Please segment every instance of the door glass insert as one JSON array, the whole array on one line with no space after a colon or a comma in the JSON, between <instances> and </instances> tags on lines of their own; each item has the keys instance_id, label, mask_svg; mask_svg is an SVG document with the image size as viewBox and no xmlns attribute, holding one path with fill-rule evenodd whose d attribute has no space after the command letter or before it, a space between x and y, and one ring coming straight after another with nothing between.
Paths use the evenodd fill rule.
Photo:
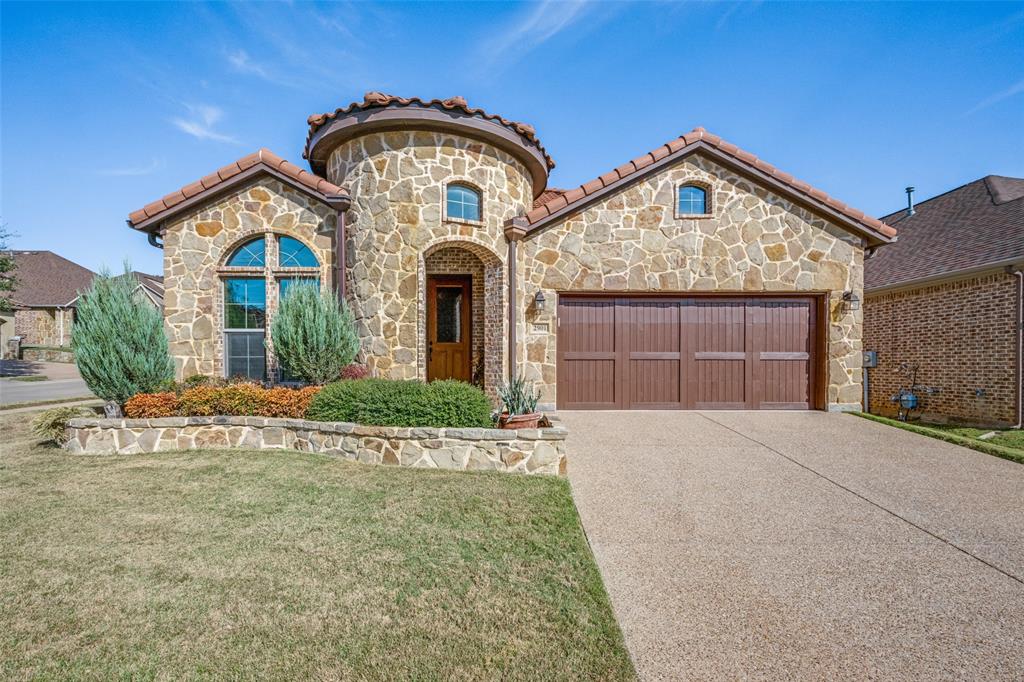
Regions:
<instances>
[{"instance_id":1,"label":"door glass insert","mask_svg":"<svg viewBox=\"0 0 1024 682\"><path fill-rule=\"evenodd\" d=\"M436 342L441 343L459 343L461 339L462 304L463 292L462 287L437 287L436 292Z\"/></svg>"}]
</instances>

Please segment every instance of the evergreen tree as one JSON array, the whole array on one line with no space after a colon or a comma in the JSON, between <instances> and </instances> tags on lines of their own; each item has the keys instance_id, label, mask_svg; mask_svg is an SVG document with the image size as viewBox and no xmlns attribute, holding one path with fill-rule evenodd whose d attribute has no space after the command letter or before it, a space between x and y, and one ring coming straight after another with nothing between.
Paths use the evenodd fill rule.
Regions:
<instances>
[{"instance_id":1,"label":"evergreen tree","mask_svg":"<svg viewBox=\"0 0 1024 682\"><path fill-rule=\"evenodd\" d=\"M95 278L89 290L80 295L72 338L72 346L80 373L91 391L104 400L122 405L135 394L155 391L163 383L173 379L174 369L160 311L133 296L136 286L134 277L126 263L124 276L113 277L105 270Z\"/></svg>"},{"instance_id":2,"label":"evergreen tree","mask_svg":"<svg viewBox=\"0 0 1024 682\"><path fill-rule=\"evenodd\" d=\"M7 312L13 309L10 293L14 291L17 283L15 275L16 264L12 252L8 250L9 246L9 239L14 235L7 229L6 225L0 225L0 312Z\"/></svg>"},{"instance_id":3,"label":"evergreen tree","mask_svg":"<svg viewBox=\"0 0 1024 682\"><path fill-rule=\"evenodd\" d=\"M352 314L346 305L328 294L322 295L314 285L301 283L290 286L274 317L271 332L274 353L291 374L311 384L324 384L338 379L343 368L354 360L360 346Z\"/></svg>"}]
</instances>

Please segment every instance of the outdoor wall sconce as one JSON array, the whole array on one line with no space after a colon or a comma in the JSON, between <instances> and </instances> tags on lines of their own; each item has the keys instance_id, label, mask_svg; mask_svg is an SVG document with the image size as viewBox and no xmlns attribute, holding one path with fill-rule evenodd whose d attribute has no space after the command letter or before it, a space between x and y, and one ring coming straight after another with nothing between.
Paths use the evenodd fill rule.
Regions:
<instances>
[{"instance_id":1,"label":"outdoor wall sconce","mask_svg":"<svg viewBox=\"0 0 1024 682\"><path fill-rule=\"evenodd\" d=\"M860 298L852 291L844 291L842 297L842 306L844 311L852 311L860 309Z\"/></svg>"},{"instance_id":2,"label":"outdoor wall sconce","mask_svg":"<svg viewBox=\"0 0 1024 682\"><path fill-rule=\"evenodd\" d=\"M535 295L534 300L535 308L537 312L544 312L546 303L546 298L542 290L538 290Z\"/></svg>"}]
</instances>

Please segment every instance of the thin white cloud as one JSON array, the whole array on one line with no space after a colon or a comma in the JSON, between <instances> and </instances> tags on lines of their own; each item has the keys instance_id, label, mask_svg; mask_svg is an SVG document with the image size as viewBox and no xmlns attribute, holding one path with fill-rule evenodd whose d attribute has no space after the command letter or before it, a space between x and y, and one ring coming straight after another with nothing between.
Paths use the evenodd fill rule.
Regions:
<instances>
[{"instance_id":1,"label":"thin white cloud","mask_svg":"<svg viewBox=\"0 0 1024 682\"><path fill-rule=\"evenodd\" d=\"M163 168L166 165L164 159L154 157L149 164L145 165L106 169L97 171L97 175L113 177L125 177L144 176L149 175Z\"/></svg>"},{"instance_id":2,"label":"thin white cloud","mask_svg":"<svg viewBox=\"0 0 1024 682\"><path fill-rule=\"evenodd\" d=\"M489 69L499 60L508 64L510 51L522 54L539 46L576 24L586 15L593 6L585 0L576 0L564 1L546 0L534 6L529 13L495 34L489 34L483 47L481 66Z\"/></svg>"},{"instance_id":3,"label":"thin white cloud","mask_svg":"<svg viewBox=\"0 0 1024 682\"><path fill-rule=\"evenodd\" d=\"M742 15L747 15L757 10L762 0L750 0L745 2L736 2L730 5L726 10L719 18L715 26L715 31L721 31L727 26L733 16L739 12L742 12Z\"/></svg>"},{"instance_id":4,"label":"thin white cloud","mask_svg":"<svg viewBox=\"0 0 1024 682\"><path fill-rule=\"evenodd\" d=\"M249 54L242 48L235 51L227 53L226 58L231 68L238 72L256 77L273 84L289 87L298 87L297 83L291 78L281 76L267 64L254 62Z\"/></svg>"},{"instance_id":5,"label":"thin white cloud","mask_svg":"<svg viewBox=\"0 0 1024 682\"><path fill-rule=\"evenodd\" d=\"M970 115L994 105L1024 92L1024 78L1004 90L994 94L982 100L964 115Z\"/></svg>"},{"instance_id":6,"label":"thin white cloud","mask_svg":"<svg viewBox=\"0 0 1024 682\"><path fill-rule=\"evenodd\" d=\"M214 130L214 126L223 118L224 113L219 107L204 104L186 105L190 115L186 118L171 118L171 123L184 132L198 139L215 141L233 144L238 144L238 140L231 136Z\"/></svg>"}]
</instances>

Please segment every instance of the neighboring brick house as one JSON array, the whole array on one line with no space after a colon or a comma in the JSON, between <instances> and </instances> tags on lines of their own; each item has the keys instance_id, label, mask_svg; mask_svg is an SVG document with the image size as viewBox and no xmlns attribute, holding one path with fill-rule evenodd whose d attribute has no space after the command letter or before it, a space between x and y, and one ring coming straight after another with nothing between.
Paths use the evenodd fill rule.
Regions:
<instances>
[{"instance_id":1,"label":"neighboring brick house","mask_svg":"<svg viewBox=\"0 0 1024 682\"><path fill-rule=\"evenodd\" d=\"M308 119L307 171L262 149L130 214L128 223L164 250L165 323L179 378L197 373L272 378L279 372L267 332L279 302L294 280L311 280L347 301L357 319L362 359L377 376L405 379L455 378L480 383L491 392L510 375L522 374L538 383L544 403L568 409L717 408L857 409L861 391L861 309L864 249L892 242L896 231L699 128L570 191L546 187L553 162L531 127L470 107L463 98L425 101L368 92L363 101Z\"/></svg>"},{"instance_id":2,"label":"neighboring brick house","mask_svg":"<svg viewBox=\"0 0 1024 682\"><path fill-rule=\"evenodd\" d=\"M865 348L878 352L878 367L869 371L870 410L875 413L892 414L897 410L891 398L911 382L906 367L917 366L917 383L932 390L920 390L923 419L987 425L1020 425L1021 393L1021 302L1024 261L1024 179L990 175L928 200L882 219L899 229L899 241L868 258L865 264Z\"/></svg>"},{"instance_id":3,"label":"neighboring brick house","mask_svg":"<svg viewBox=\"0 0 1024 682\"><path fill-rule=\"evenodd\" d=\"M96 275L90 270L50 251L42 250L12 250L15 263L16 288L9 295L13 310L4 325L2 343L3 353L7 352L7 340L12 336L20 336L22 346L70 347L79 292L86 290ZM156 307L162 307L163 288L161 277L134 271L133 276L138 281L137 296Z\"/></svg>"},{"instance_id":4,"label":"neighboring brick house","mask_svg":"<svg viewBox=\"0 0 1024 682\"><path fill-rule=\"evenodd\" d=\"M75 305L79 291L88 287L96 275L92 271L50 251L40 250L14 250L16 288L9 296L13 309L13 329L9 335L21 336L21 345L66 346L70 344Z\"/></svg>"}]
</instances>

